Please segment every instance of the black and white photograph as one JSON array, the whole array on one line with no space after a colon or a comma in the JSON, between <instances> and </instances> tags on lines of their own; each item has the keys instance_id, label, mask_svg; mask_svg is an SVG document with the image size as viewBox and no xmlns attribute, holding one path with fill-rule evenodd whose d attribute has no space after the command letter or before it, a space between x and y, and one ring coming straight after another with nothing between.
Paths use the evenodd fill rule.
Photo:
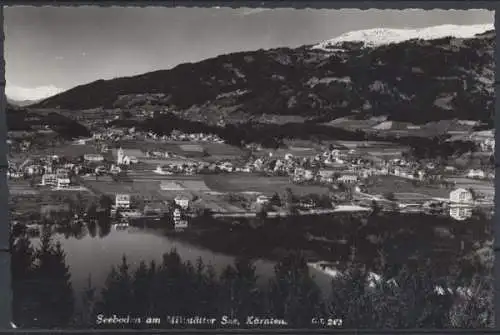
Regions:
<instances>
[{"instance_id":1,"label":"black and white photograph","mask_svg":"<svg viewBox=\"0 0 500 335\"><path fill-rule=\"evenodd\" d=\"M52 7L6 6L4 12L9 211L11 239L12 327L22 329L400 329L493 328L493 303L494 121L494 11L482 10L369 9L177 7Z\"/></svg>"}]
</instances>

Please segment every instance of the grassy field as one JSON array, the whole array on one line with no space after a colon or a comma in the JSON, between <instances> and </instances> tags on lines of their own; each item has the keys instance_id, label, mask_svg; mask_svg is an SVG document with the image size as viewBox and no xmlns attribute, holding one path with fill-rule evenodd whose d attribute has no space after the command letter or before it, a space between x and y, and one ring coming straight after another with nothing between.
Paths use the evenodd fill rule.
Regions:
<instances>
[{"instance_id":1,"label":"grassy field","mask_svg":"<svg viewBox=\"0 0 500 335\"><path fill-rule=\"evenodd\" d=\"M287 154L291 154L298 157L311 157L316 155L322 152L321 150L310 147L292 146L286 149L270 149L264 148L254 153L258 156L266 156L272 153L273 157L277 157L282 158Z\"/></svg>"},{"instance_id":2,"label":"grassy field","mask_svg":"<svg viewBox=\"0 0 500 335\"><path fill-rule=\"evenodd\" d=\"M247 174L232 174L228 175L209 175L205 176L205 182L210 189L217 192L257 192L270 195L274 194L275 192L282 193L288 188L292 189L293 192L299 194L304 194L315 193L324 194L328 192L328 188L321 186L298 185L290 183L290 182L288 177L269 177Z\"/></svg>"},{"instance_id":3,"label":"grassy field","mask_svg":"<svg viewBox=\"0 0 500 335\"><path fill-rule=\"evenodd\" d=\"M457 188L463 188L468 189L470 188L477 192L484 194L487 196L492 197L495 195L495 187L493 181L477 180L472 179L468 178L462 178L458 177L456 178L447 178L448 181L455 182Z\"/></svg>"},{"instance_id":4,"label":"grassy field","mask_svg":"<svg viewBox=\"0 0 500 335\"><path fill-rule=\"evenodd\" d=\"M463 121L457 120L443 120L435 122L431 122L423 125L413 125L409 123L392 121L362 120L354 120L347 118L340 118L324 124L332 127L333 128L340 128L348 130L358 130L370 132L378 132L382 131L386 134L391 135L410 136L427 137L436 136L449 133L450 132L466 132L472 130L472 126L464 123Z\"/></svg>"},{"instance_id":5,"label":"grassy field","mask_svg":"<svg viewBox=\"0 0 500 335\"><path fill-rule=\"evenodd\" d=\"M203 146L202 146L198 144L180 144L179 146L182 151L189 152L203 152L204 149Z\"/></svg>"},{"instance_id":6,"label":"grassy field","mask_svg":"<svg viewBox=\"0 0 500 335\"><path fill-rule=\"evenodd\" d=\"M37 155L56 155L70 157L75 157L82 156L85 154L94 154L98 153L96 149L93 145L88 144L82 145L71 144L62 145L62 146L46 148L39 150L32 154Z\"/></svg>"},{"instance_id":7,"label":"grassy field","mask_svg":"<svg viewBox=\"0 0 500 335\"><path fill-rule=\"evenodd\" d=\"M400 201L413 201L411 200L418 201L423 201L430 200L432 197L428 195L420 193L400 193L398 192L394 194L396 199Z\"/></svg>"},{"instance_id":8,"label":"grassy field","mask_svg":"<svg viewBox=\"0 0 500 335\"><path fill-rule=\"evenodd\" d=\"M242 156L243 152L240 148L223 143L202 143L198 144L211 156L218 157L218 156L223 157L237 157Z\"/></svg>"},{"instance_id":9,"label":"grassy field","mask_svg":"<svg viewBox=\"0 0 500 335\"><path fill-rule=\"evenodd\" d=\"M93 191L99 193L111 195L119 193L135 194L134 187L133 189L132 183L120 183L112 181L99 180L97 181L94 179L89 179L85 181L84 185L88 187Z\"/></svg>"},{"instance_id":10,"label":"grassy field","mask_svg":"<svg viewBox=\"0 0 500 335\"><path fill-rule=\"evenodd\" d=\"M412 181L407 179L393 176L378 176L372 178L371 182L367 184L368 193L373 194L384 194L390 192L395 193L395 195L400 195L395 198L405 199L426 196L431 197L448 197L451 190L437 186L436 187L421 185L423 186L415 186Z\"/></svg>"},{"instance_id":11,"label":"grassy field","mask_svg":"<svg viewBox=\"0 0 500 335\"><path fill-rule=\"evenodd\" d=\"M28 181L14 181L10 180L9 179L8 184L9 195L13 196L22 195L35 195L41 193L36 189L32 187L31 187Z\"/></svg>"},{"instance_id":12,"label":"grassy field","mask_svg":"<svg viewBox=\"0 0 500 335\"><path fill-rule=\"evenodd\" d=\"M204 150L210 156L223 158L238 157L242 155L243 151L237 147L222 143L197 142L179 141L174 141L162 142L150 140L145 140L143 141L124 141L121 143L122 147L126 152L130 150L139 150L145 148L153 151L157 150L170 152L179 155L183 155L187 157L202 157L204 154ZM142 157L138 153L136 157Z\"/></svg>"}]
</instances>

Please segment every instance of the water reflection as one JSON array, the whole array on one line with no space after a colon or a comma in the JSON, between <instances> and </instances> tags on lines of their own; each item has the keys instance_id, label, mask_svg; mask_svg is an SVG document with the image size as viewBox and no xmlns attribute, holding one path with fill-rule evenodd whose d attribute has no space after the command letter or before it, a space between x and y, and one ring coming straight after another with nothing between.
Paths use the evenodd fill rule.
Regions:
<instances>
[{"instance_id":1,"label":"water reflection","mask_svg":"<svg viewBox=\"0 0 500 335\"><path fill-rule=\"evenodd\" d=\"M120 264L122 256L126 255L132 267L136 267L142 260L149 262L153 260L161 262L163 254L175 248L181 257L183 261L191 261L194 265L199 257L207 264L211 264L218 271L222 271L224 267L234 263L234 257L212 252L208 250L196 247L165 236L162 232L156 229L142 228L131 226L126 227L115 224L104 238L96 238L92 236L90 228L88 235L78 238L59 233L54 233L54 240L60 242L66 254L66 259L71 271L73 285L77 291L85 286L89 273L95 286L102 286L111 267ZM256 262L257 273L262 280L266 280L274 274L274 263L260 260ZM329 279L318 272L318 281L325 289L329 287ZM39 237L33 237L32 241L36 247L39 243Z\"/></svg>"},{"instance_id":2,"label":"water reflection","mask_svg":"<svg viewBox=\"0 0 500 335\"><path fill-rule=\"evenodd\" d=\"M454 205L450 207L449 212L450 217L451 217L456 220L461 221L471 218L473 214L473 208L469 206L464 206Z\"/></svg>"},{"instance_id":3,"label":"water reflection","mask_svg":"<svg viewBox=\"0 0 500 335\"><path fill-rule=\"evenodd\" d=\"M78 290L84 287L89 274L97 287L103 284L111 267L120 263L122 255L126 255L132 267L138 266L139 262L161 261L163 254L175 248L183 260L195 263L199 257L206 264L211 264L217 272L234 262L234 257L226 255L244 250L257 257L274 253L279 255L289 250L305 250L318 257L317 261L334 259L343 263L349 262L349 247L356 245L358 259L378 273L384 271L384 264L404 264L409 258L420 259L432 259L433 263L447 263L448 259L442 253L437 260L431 251L444 248L443 243L450 244L446 249L446 255L455 258L477 239L486 237L490 220L474 216L470 207L449 208L449 216L464 223L451 225L453 221L443 216L431 216L420 214L373 215L364 219L344 218L336 217L338 224L332 229L332 217L302 218L296 229L292 231L285 220L276 220L264 227L240 220L235 224L202 220L204 225L195 220L186 228L168 228L164 220L132 221L92 220L71 220L63 224L51 224L55 240L60 241L65 252L72 276L73 286ZM274 275L274 261L258 261L255 268L262 281ZM322 271L311 269L320 287L326 291L330 291L330 279ZM451 229L447 237L435 233L433 226L442 226ZM39 242L38 229L32 227L27 230L35 244ZM469 241L465 247L455 246L457 238L469 240L473 236L474 240ZM430 221L428 226L420 224L423 219ZM467 224L472 215L476 224ZM416 255L412 250L421 250ZM445 270L440 264L437 269ZM175 232L166 235L166 231Z\"/></svg>"}]
</instances>

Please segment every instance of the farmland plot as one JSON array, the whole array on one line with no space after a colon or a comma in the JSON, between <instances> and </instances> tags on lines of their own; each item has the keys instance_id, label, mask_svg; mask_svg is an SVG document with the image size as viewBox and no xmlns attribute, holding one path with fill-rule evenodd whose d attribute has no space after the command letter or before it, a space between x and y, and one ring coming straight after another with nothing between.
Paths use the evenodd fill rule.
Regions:
<instances>
[{"instance_id":1,"label":"farmland plot","mask_svg":"<svg viewBox=\"0 0 500 335\"><path fill-rule=\"evenodd\" d=\"M211 175L205 176L205 181L208 187L214 191L223 192L257 192L267 194L271 194L283 192L288 188L292 189L292 191L299 194L318 193L327 193L328 191L327 187L312 185L298 185L290 183L289 178L287 177L270 177L248 174L232 174L228 175Z\"/></svg>"}]
</instances>

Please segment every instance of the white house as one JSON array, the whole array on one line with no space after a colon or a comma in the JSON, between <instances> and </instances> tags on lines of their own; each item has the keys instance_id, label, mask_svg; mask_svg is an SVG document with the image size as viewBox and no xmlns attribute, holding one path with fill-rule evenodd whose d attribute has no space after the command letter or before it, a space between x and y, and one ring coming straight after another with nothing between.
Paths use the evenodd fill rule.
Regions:
<instances>
[{"instance_id":1,"label":"white house","mask_svg":"<svg viewBox=\"0 0 500 335\"><path fill-rule=\"evenodd\" d=\"M470 169L467 174L467 177L470 178L485 178L486 175L485 172L479 169L478 170Z\"/></svg>"},{"instance_id":2,"label":"white house","mask_svg":"<svg viewBox=\"0 0 500 335\"><path fill-rule=\"evenodd\" d=\"M256 202L258 204L265 204L269 202L270 200L269 196L261 195L257 197Z\"/></svg>"},{"instance_id":3,"label":"white house","mask_svg":"<svg viewBox=\"0 0 500 335\"><path fill-rule=\"evenodd\" d=\"M349 183L354 183L358 181L358 177L355 175L343 175L337 179L339 182L344 183L351 184Z\"/></svg>"},{"instance_id":4,"label":"white house","mask_svg":"<svg viewBox=\"0 0 500 335\"><path fill-rule=\"evenodd\" d=\"M321 178L330 178L334 177L337 172L336 170L328 170L322 169L321 171L320 169L318 173Z\"/></svg>"},{"instance_id":5,"label":"white house","mask_svg":"<svg viewBox=\"0 0 500 335\"><path fill-rule=\"evenodd\" d=\"M115 207L118 208L126 209L130 208L131 202L131 198L129 194L116 194L115 199Z\"/></svg>"},{"instance_id":6,"label":"white house","mask_svg":"<svg viewBox=\"0 0 500 335\"><path fill-rule=\"evenodd\" d=\"M493 138L487 138L482 142L480 144L482 152L483 151L494 151L495 149L495 139Z\"/></svg>"},{"instance_id":7,"label":"white house","mask_svg":"<svg viewBox=\"0 0 500 335\"><path fill-rule=\"evenodd\" d=\"M470 191L463 188L458 188L458 189L451 191L449 197L451 202L454 203L459 203L463 204L472 203L473 201L473 195Z\"/></svg>"},{"instance_id":8,"label":"white house","mask_svg":"<svg viewBox=\"0 0 500 335\"><path fill-rule=\"evenodd\" d=\"M85 161L94 162L100 162L104 160L104 159L103 155L97 154L86 154L84 155L84 159Z\"/></svg>"},{"instance_id":9,"label":"white house","mask_svg":"<svg viewBox=\"0 0 500 335\"><path fill-rule=\"evenodd\" d=\"M177 196L174 200L175 204L179 206L184 209L187 209L189 206L189 199L185 197L179 196Z\"/></svg>"},{"instance_id":10,"label":"white house","mask_svg":"<svg viewBox=\"0 0 500 335\"><path fill-rule=\"evenodd\" d=\"M42 179L41 184L44 185L51 186L55 186L57 183L57 175L55 174L44 174L42 177Z\"/></svg>"},{"instance_id":11,"label":"white house","mask_svg":"<svg viewBox=\"0 0 500 335\"><path fill-rule=\"evenodd\" d=\"M313 179L314 176L312 171L310 170L304 170L303 178L306 180L310 180Z\"/></svg>"},{"instance_id":12,"label":"white house","mask_svg":"<svg viewBox=\"0 0 500 335\"><path fill-rule=\"evenodd\" d=\"M56 185L57 189L65 189L69 187L70 185L70 179L66 176L59 176L57 179L57 183Z\"/></svg>"}]
</instances>

